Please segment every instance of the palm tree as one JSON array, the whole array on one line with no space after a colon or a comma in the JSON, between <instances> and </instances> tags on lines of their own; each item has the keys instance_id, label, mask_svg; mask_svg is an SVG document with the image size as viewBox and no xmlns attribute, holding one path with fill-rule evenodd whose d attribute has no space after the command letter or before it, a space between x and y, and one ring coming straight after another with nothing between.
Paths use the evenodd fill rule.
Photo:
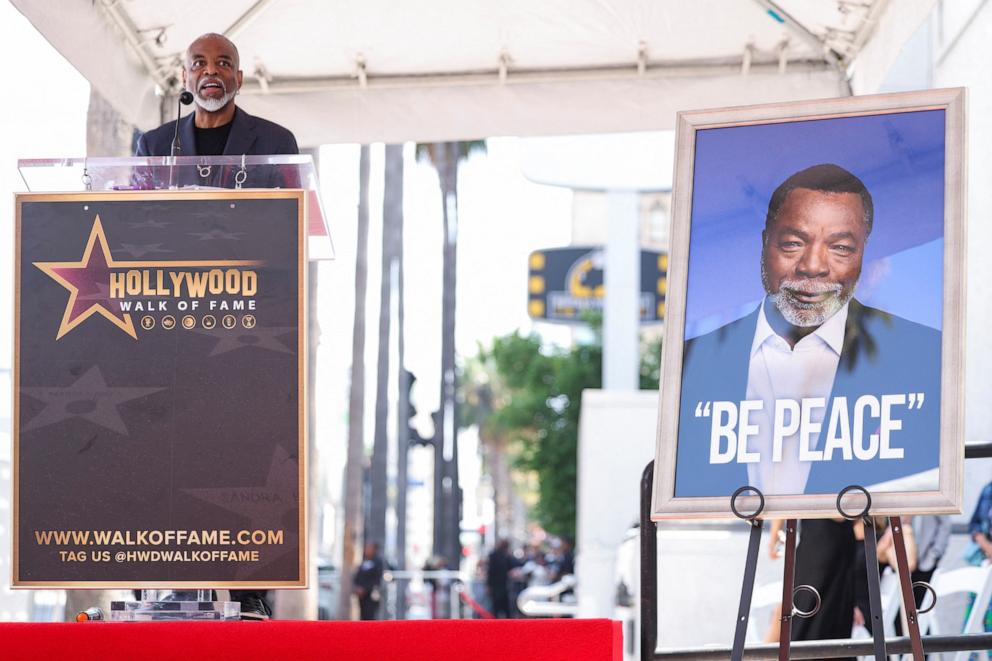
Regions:
<instances>
[{"instance_id":1,"label":"palm tree","mask_svg":"<svg viewBox=\"0 0 992 661\"><path fill-rule=\"evenodd\" d=\"M402 224L403 162L402 145L387 145L385 149L385 164L380 299L378 339L377 382L375 413L375 424L371 472L371 502L369 524L365 539L385 546L386 526L388 463L388 421L390 358L390 339L393 271L398 259L397 230Z\"/></svg>"},{"instance_id":2,"label":"palm tree","mask_svg":"<svg viewBox=\"0 0 992 661\"><path fill-rule=\"evenodd\" d=\"M485 140L418 144L416 150L419 159L428 161L437 171L442 199L443 239L442 330L440 404L435 420L434 537L434 554L446 558L451 568L456 568L460 558L459 534L461 501L458 483L457 421L455 354L455 320L457 241L457 177L459 164L473 153L486 151Z\"/></svg>"},{"instance_id":3,"label":"palm tree","mask_svg":"<svg viewBox=\"0 0 992 661\"><path fill-rule=\"evenodd\" d=\"M508 395L490 353L480 350L480 354L467 361L463 367L460 387L463 402L460 412L459 428L477 427L483 455L483 471L490 477L495 509L492 538L515 537L519 538L525 522L516 517L523 508L514 486L514 474L510 450L510 438L505 429L494 423L493 414L496 409L504 406Z\"/></svg>"},{"instance_id":4,"label":"palm tree","mask_svg":"<svg viewBox=\"0 0 992 661\"><path fill-rule=\"evenodd\" d=\"M408 475L408 460L411 443L410 424L411 414L415 413L410 400L410 393L414 378L412 374L406 370L405 362L404 263L404 219L401 215L395 229L397 274L396 282L397 312L397 356L399 389L397 404L397 431L396 435L397 455L397 488L396 517L397 522L395 563L398 570L406 570L406 542ZM396 619L405 619L406 611L406 583L400 580L397 584L396 601ZM400 178L402 181L402 170L403 162L401 157L400 162ZM402 196L398 205L402 211ZM402 185L398 194L402 195Z\"/></svg>"},{"instance_id":5,"label":"palm tree","mask_svg":"<svg viewBox=\"0 0 992 661\"><path fill-rule=\"evenodd\" d=\"M351 380L349 406L349 424L347 458L345 473L344 528L342 540L341 589L338 613L341 619L350 619L351 610L352 574L355 566L356 548L361 533L362 515L362 484L364 457L364 388L365 305L367 281L367 254L369 215L369 146L363 145L360 150L359 195L357 227L355 293Z\"/></svg>"}]
</instances>

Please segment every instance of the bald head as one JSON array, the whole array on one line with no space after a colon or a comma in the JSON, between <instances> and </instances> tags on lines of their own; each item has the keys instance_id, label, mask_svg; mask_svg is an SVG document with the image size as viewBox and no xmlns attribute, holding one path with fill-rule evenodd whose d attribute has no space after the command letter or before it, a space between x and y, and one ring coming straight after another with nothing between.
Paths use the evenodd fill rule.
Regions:
<instances>
[{"instance_id":1,"label":"bald head","mask_svg":"<svg viewBox=\"0 0 992 661\"><path fill-rule=\"evenodd\" d=\"M204 42L214 42L222 49L228 51L232 57L235 70L240 68L240 59L239 52L235 44L224 35L217 33L205 33L194 40L187 49L185 59L185 66L189 69L193 56L203 50L206 45Z\"/></svg>"}]
</instances>

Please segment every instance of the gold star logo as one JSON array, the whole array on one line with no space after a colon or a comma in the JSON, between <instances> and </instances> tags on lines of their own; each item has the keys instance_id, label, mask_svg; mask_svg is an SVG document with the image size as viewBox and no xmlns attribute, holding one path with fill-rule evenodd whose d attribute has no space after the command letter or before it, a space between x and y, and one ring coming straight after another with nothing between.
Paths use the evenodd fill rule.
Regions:
<instances>
[{"instance_id":1,"label":"gold star logo","mask_svg":"<svg viewBox=\"0 0 992 661\"><path fill-rule=\"evenodd\" d=\"M135 327L130 314L121 310L120 301L111 297L110 287L111 273L116 270L177 267L191 269L200 269L221 267L264 266L265 262L257 260L232 260L118 261L113 259L99 215L95 219L81 259L76 262L34 262L34 265L68 290L70 294L56 338L60 339L88 318L95 315L102 316L133 338L137 339ZM184 328L192 328L195 324L195 318L189 326L185 317L183 323ZM162 325L167 329L176 325L173 317L171 326ZM147 330L154 326L153 319L151 325L142 325Z\"/></svg>"},{"instance_id":2,"label":"gold star logo","mask_svg":"<svg viewBox=\"0 0 992 661\"><path fill-rule=\"evenodd\" d=\"M112 269L120 266L113 260L99 216L96 216L82 258L76 262L34 262L36 266L68 290L70 296L56 337L57 341L92 315L102 316L133 338L137 339L135 328L129 313L116 312L109 290L109 275Z\"/></svg>"}]
</instances>

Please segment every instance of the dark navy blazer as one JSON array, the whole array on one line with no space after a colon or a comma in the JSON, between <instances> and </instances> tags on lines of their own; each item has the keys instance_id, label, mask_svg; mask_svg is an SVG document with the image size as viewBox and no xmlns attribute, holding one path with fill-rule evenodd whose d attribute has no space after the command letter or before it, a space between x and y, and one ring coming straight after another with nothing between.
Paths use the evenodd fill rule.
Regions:
<instances>
[{"instance_id":1,"label":"dark navy blazer","mask_svg":"<svg viewBox=\"0 0 992 661\"><path fill-rule=\"evenodd\" d=\"M293 132L275 123L249 114L240 108L236 107L230 133L222 155L269 155L298 154L299 150ZM143 134L138 140L135 156L169 156L176 126L175 120ZM190 185L234 187L234 175L238 168L226 167L213 169L208 177L199 177L195 169L182 168L178 182L180 186ZM248 177L242 186L250 188L296 187L298 183L275 173L275 168L247 167ZM178 156L197 156L194 131L194 112L178 120L181 151ZM155 168L155 182L143 181L142 188L161 188L159 179L165 176L165 168Z\"/></svg>"},{"instance_id":2,"label":"dark navy blazer","mask_svg":"<svg viewBox=\"0 0 992 661\"><path fill-rule=\"evenodd\" d=\"M868 485L903 477L939 466L941 332L863 305L852 298L849 307L842 350L829 402L846 396L849 416L853 416L855 400L862 395L870 395L926 393L922 409L892 406L892 417L902 421L902 430L892 432L890 446L904 449L904 459L844 460L835 450L831 462L813 462L805 493L836 493L850 484ZM746 463L709 464L711 417L695 417L697 402L730 401L737 403L745 401L751 350L758 317L757 309L749 315L702 336L686 341L684 349L675 496L730 496L738 487L748 484ZM823 448L832 409L828 403L817 448ZM866 416L864 437L878 430L878 419Z\"/></svg>"},{"instance_id":3,"label":"dark navy blazer","mask_svg":"<svg viewBox=\"0 0 992 661\"><path fill-rule=\"evenodd\" d=\"M249 114L240 108L236 108L231 130L223 154L228 155L254 155L299 154L296 139L291 131L273 122ZM170 156L176 121L171 121L142 135L138 142L135 156ZM194 113L190 113L179 120L181 148L180 156L197 156L194 134Z\"/></svg>"}]
</instances>

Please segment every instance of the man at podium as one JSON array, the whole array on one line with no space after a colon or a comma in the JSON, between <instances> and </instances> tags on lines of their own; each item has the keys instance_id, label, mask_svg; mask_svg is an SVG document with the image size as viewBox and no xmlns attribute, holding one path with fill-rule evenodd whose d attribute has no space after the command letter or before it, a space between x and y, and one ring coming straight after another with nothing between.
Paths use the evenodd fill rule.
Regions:
<instances>
[{"instance_id":1,"label":"man at podium","mask_svg":"<svg viewBox=\"0 0 992 661\"><path fill-rule=\"evenodd\" d=\"M174 139L178 143L175 155L190 156L299 154L294 134L280 125L251 115L236 106L235 101L243 80L238 51L235 44L221 34L209 33L196 38L186 51L183 73L184 88L193 94L194 112L181 119L167 123L142 135L138 142L135 156L171 156ZM231 599L241 603L241 618L250 620L268 619L272 613L264 591L231 591ZM198 170L198 181L191 181L187 175L180 180L180 185L222 186L231 187L235 181L229 167L211 174L207 168ZM277 175L279 181L254 179L250 173L244 187L274 187L294 184ZM151 187L160 187L151 182Z\"/></svg>"},{"instance_id":2,"label":"man at podium","mask_svg":"<svg viewBox=\"0 0 992 661\"><path fill-rule=\"evenodd\" d=\"M292 132L277 124L251 115L236 106L235 99L242 85L243 73L240 69L238 49L230 40L220 34L208 33L195 39L186 51L183 73L184 88L192 93L196 111L179 120L179 139L180 151L175 155L242 155L299 154L297 143ZM135 156L169 156L176 131L176 122L172 121L144 134L138 142Z\"/></svg>"}]
</instances>

